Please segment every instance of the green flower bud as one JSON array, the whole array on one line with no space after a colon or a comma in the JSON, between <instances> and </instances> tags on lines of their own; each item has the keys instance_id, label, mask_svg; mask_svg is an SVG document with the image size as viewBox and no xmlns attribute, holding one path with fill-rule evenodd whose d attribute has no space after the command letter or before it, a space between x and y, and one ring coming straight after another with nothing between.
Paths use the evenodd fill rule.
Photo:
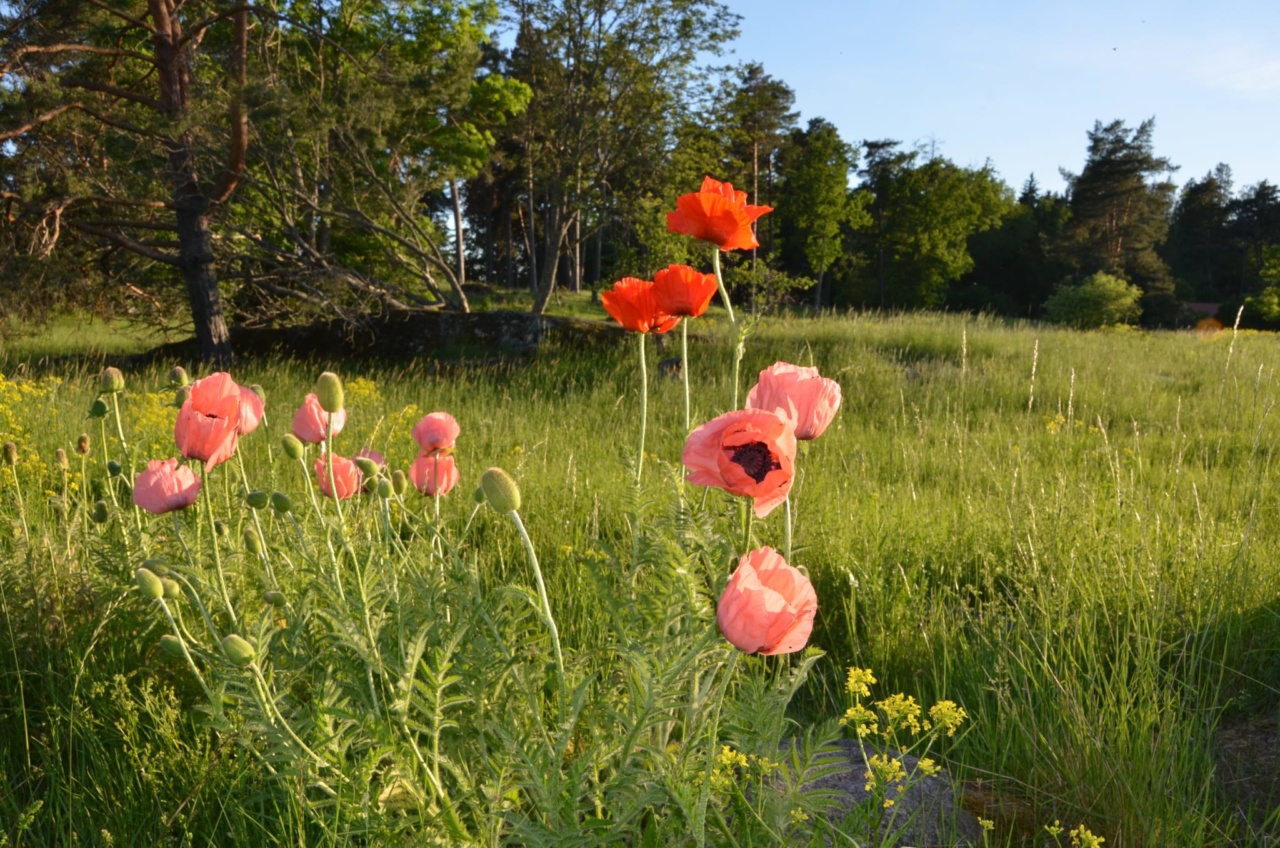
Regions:
<instances>
[{"instance_id":1,"label":"green flower bud","mask_svg":"<svg viewBox=\"0 0 1280 848\"><path fill-rule=\"evenodd\" d=\"M291 498L283 492L276 491L271 494L270 499L271 506L274 511L281 515L288 514L292 508Z\"/></svg>"},{"instance_id":2,"label":"green flower bud","mask_svg":"<svg viewBox=\"0 0 1280 848\"><path fill-rule=\"evenodd\" d=\"M92 419L102 419L107 415L109 410L105 401L98 397L91 405L87 416Z\"/></svg>"},{"instance_id":3,"label":"green flower bud","mask_svg":"<svg viewBox=\"0 0 1280 848\"><path fill-rule=\"evenodd\" d=\"M185 658L185 649L181 640L172 634L166 634L160 637L160 647L167 653L177 659L181 659Z\"/></svg>"},{"instance_id":4,"label":"green flower bud","mask_svg":"<svg viewBox=\"0 0 1280 848\"><path fill-rule=\"evenodd\" d=\"M380 498L386 499L391 497L394 490L392 481L385 478L382 478L377 481L377 493Z\"/></svg>"},{"instance_id":5,"label":"green flower bud","mask_svg":"<svg viewBox=\"0 0 1280 848\"><path fill-rule=\"evenodd\" d=\"M248 387L265 403L266 397L265 389L259 384L252 384Z\"/></svg>"},{"instance_id":6,"label":"green flower bud","mask_svg":"<svg viewBox=\"0 0 1280 848\"><path fill-rule=\"evenodd\" d=\"M333 372L326 371L321 374L315 386L315 393L322 409L331 414L341 411L344 406L344 393L341 380L337 374Z\"/></svg>"},{"instance_id":7,"label":"green flower bud","mask_svg":"<svg viewBox=\"0 0 1280 848\"><path fill-rule=\"evenodd\" d=\"M162 576L161 580L164 590L164 598L171 600L175 600L182 597L182 591L181 586L176 580Z\"/></svg>"},{"instance_id":8,"label":"green flower bud","mask_svg":"<svg viewBox=\"0 0 1280 848\"><path fill-rule=\"evenodd\" d=\"M229 537L230 527L228 523L222 520L215 520L214 527L216 532L219 537L225 538Z\"/></svg>"},{"instance_id":9,"label":"green flower bud","mask_svg":"<svg viewBox=\"0 0 1280 848\"><path fill-rule=\"evenodd\" d=\"M277 608L282 607L286 604L287 598L283 592L276 590L271 590L264 593L263 598L265 602L272 606Z\"/></svg>"},{"instance_id":10,"label":"green flower bud","mask_svg":"<svg viewBox=\"0 0 1280 848\"><path fill-rule=\"evenodd\" d=\"M109 460L107 463L107 470L110 477L114 478L120 476L123 469L121 465L114 460Z\"/></svg>"},{"instance_id":11,"label":"green flower bud","mask_svg":"<svg viewBox=\"0 0 1280 848\"><path fill-rule=\"evenodd\" d=\"M76 449L79 454L83 455L87 455L90 449L91 444L90 437L87 433L81 433L77 440Z\"/></svg>"},{"instance_id":12,"label":"green flower bud","mask_svg":"<svg viewBox=\"0 0 1280 848\"><path fill-rule=\"evenodd\" d=\"M355 464L360 470L366 479L377 477L379 470L377 463L365 456L359 456L354 459Z\"/></svg>"},{"instance_id":13,"label":"green flower bud","mask_svg":"<svg viewBox=\"0 0 1280 848\"><path fill-rule=\"evenodd\" d=\"M221 645L223 652L233 664L243 667L248 665L254 660L256 653L254 646L248 641L236 634L231 634L223 638Z\"/></svg>"},{"instance_id":14,"label":"green flower bud","mask_svg":"<svg viewBox=\"0 0 1280 848\"><path fill-rule=\"evenodd\" d=\"M378 478L365 476L362 483L362 488L364 492L369 493L375 492L378 486Z\"/></svg>"},{"instance_id":15,"label":"green flower bud","mask_svg":"<svg viewBox=\"0 0 1280 848\"><path fill-rule=\"evenodd\" d=\"M149 599L157 600L164 596L164 587L161 578L145 567L140 567L135 572L135 581L142 594Z\"/></svg>"},{"instance_id":16,"label":"green flower bud","mask_svg":"<svg viewBox=\"0 0 1280 848\"><path fill-rule=\"evenodd\" d=\"M301 441L297 437L292 434L286 434L282 439L282 447L285 454L292 460L301 460L304 452L304 447Z\"/></svg>"},{"instance_id":17,"label":"green flower bud","mask_svg":"<svg viewBox=\"0 0 1280 848\"><path fill-rule=\"evenodd\" d=\"M112 394L117 393L123 390L125 385L124 377L122 373L118 368L112 367L108 367L100 374L100 394Z\"/></svg>"},{"instance_id":18,"label":"green flower bud","mask_svg":"<svg viewBox=\"0 0 1280 848\"><path fill-rule=\"evenodd\" d=\"M168 382L176 388L184 387L189 385L190 381L188 374L182 366L174 366L169 373L168 378Z\"/></svg>"},{"instance_id":19,"label":"green flower bud","mask_svg":"<svg viewBox=\"0 0 1280 848\"><path fill-rule=\"evenodd\" d=\"M246 550L252 555L256 556L261 554L263 549L263 544L261 538L255 529L251 527L246 527L243 533L243 539Z\"/></svg>"},{"instance_id":20,"label":"green flower bud","mask_svg":"<svg viewBox=\"0 0 1280 848\"><path fill-rule=\"evenodd\" d=\"M174 406L181 409L189 398L191 393L191 390L189 386L184 386L179 388L175 391L174 398Z\"/></svg>"},{"instance_id":21,"label":"green flower bud","mask_svg":"<svg viewBox=\"0 0 1280 848\"><path fill-rule=\"evenodd\" d=\"M267 507L269 503L270 495L266 491L258 490L247 493L245 497L246 503L255 510Z\"/></svg>"},{"instance_id":22,"label":"green flower bud","mask_svg":"<svg viewBox=\"0 0 1280 848\"><path fill-rule=\"evenodd\" d=\"M11 468L16 466L18 459L18 450L16 444L11 441L3 443L2 451L4 464Z\"/></svg>"},{"instance_id":23,"label":"green flower bud","mask_svg":"<svg viewBox=\"0 0 1280 848\"><path fill-rule=\"evenodd\" d=\"M54 457L57 464L64 471L69 470L69 462L67 454L63 448L59 447L55 451Z\"/></svg>"},{"instance_id":24,"label":"green flower bud","mask_svg":"<svg viewBox=\"0 0 1280 848\"><path fill-rule=\"evenodd\" d=\"M500 512L507 512L518 511L521 505L521 493L514 479L503 469L492 466L481 475L480 487L491 507Z\"/></svg>"},{"instance_id":25,"label":"green flower bud","mask_svg":"<svg viewBox=\"0 0 1280 848\"><path fill-rule=\"evenodd\" d=\"M109 519L109 514L108 507L105 500L98 500L94 505L91 515L92 520L98 524L105 524Z\"/></svg>"},{"instance_id":26,"label":"green flower bud","mask_svg":"<svg viewBox=\"0 0 1280 848\"><path fill-rule=\"evenodd\" d=\"M392 489L397 496L403 496L408 489L409 481L407 474L402 470L396 469L391 476Z\"/></svg>"},{"instance_id":27,"label":"green flower bud","mask_svg":"<svg viewBox=\"0 0 1280 848\"><path fill-rule=\"evenodd\" d=\"M163 558L157 557L147 558L142 564L142 567L146 568L159 576L164 577L170 573L170 569L167 563Z\"/></svg>"},{"instance_id":28,"label":"green flower bud","mask_svg":"<svg viewBox=\"0 0 1280 848\"><path fill-rule=\"evenodd\" d=\"M483 487L477 486L473 493L473 499L474 503L479 504L485 503L486 499L485 493Z\"/></svg>"}]
</instances>

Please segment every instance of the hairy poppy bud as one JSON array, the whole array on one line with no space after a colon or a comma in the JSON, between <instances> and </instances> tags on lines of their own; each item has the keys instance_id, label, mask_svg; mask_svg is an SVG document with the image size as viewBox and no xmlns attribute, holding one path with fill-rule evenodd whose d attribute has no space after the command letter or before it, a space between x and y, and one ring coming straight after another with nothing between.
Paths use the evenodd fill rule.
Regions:
<instances>
[{"instance_id":1,"label":"hairy poppy bud","mask_svg":"<svg viewBox=\"0 0 1280 848\"><path fill-rule=\"evenodd\" d=\"M190 379L185 369L181 366L174 366L168 374L168 382L176 388L184 387L190 384Z\"/></svg>"},{"instance_id":2,"label":"hairy poppy bud","mask_svg":"<svg viewBox=\"0 0 1280 848\"><path fill-rule=\"evenodd\" d=\"M86 433L81 433L77 440L76 449L79 454L84 455L89 453L91 443L90 436Z\"/></svg>"},{"instance_id":3,"label":"hairy poppy bud","mask_svg":"<svg viewBox=\"0 0 1280 848\"><path fill-rule=\"evenodd\" d=\"M483 504L486 500L485 491L481 486L477 486L473 493L473 501L477 504Z\"/></svg>"},{"instance_id":4,"label":"hairy poppy bud","mask_svg":"<svg viewBox=\"0 0 1280 848\"><path fill-rule=\"evenodd\" d=\"M386 499L391 497L394 491L392 481L385 478L382 478L377 481L377 493L380 498Z\"/></svg>"},{"instance_id":5,"label":"hairy poppy bud","mask_svg":"<svg viewBox=\"0 0 1280 848\"><path fill-rule=\"evenodd\" d=\"M100 398L96 398L91 405L87 416L92 419L100 419L105 417L108 413L108 405Z\"/></svg>"},{"instance_id":6,"label":"hairy poppy bud","mask_svg":"<svg viewBox=\"0 0 1280 848\"><path fill-rule=\"evenodd\" d=\"M162 577L161 580L164 590L164 597L170 600L174 600L178 599L182 596L182 592L180 584L172 578Z\"/></svg>"},{"instance_id":7,"label":"hairy poppy bud","mask_svg":"<svg viewBox=\"0 0 1280 848\"><path fill-rule=\"evenodd\" d=\"M164 587L161 578L145 567L140 567L135 572L135 580L139 589L144 596L152 600L161 599L164 595Z\"/></svg>"},{"instance_id":8,"label":"hairy poppy bud","mask_svg":"<svg viewBox=\"0 0 1280 848\"><path fill-rule=\"evenodd\" d=\"M167 653L175 658L180 659L185 658L186 653L182 642L174 635L170 634L166 634L160 637L160 647Z\"/></svg>"},{"instance_id":9,"label":"hairy poppy bud","mask_svg":"<svg viewBox=\"0 0 1280 848\"><path fill-rule=\"evenodd\" d=\"M341 411L344 407L344 392L341 380L337 374L333 372L326 371L321 374L315 386L315 393L322 409L331 414Z\"/></svg>"},{"instance_id":10,"label":"hairy poppy bud","mask_svg":"<svg viewBox=\"0 0 1280 848\"><path fill-rule=\"evenodd\" d=\"M57 465L64 470L69 470L69 463L66 451L62 448L57 448L54 455Z\"/></svg>"},{"instance_id":11,"label":"hairy poppy bud","mask_svg":"<svg viewBox=\"0 0 1280 848\"><path fill-rule=\"evenodd\" d=\"M182 386L175 391L174 398L174 406L180 409L185 405L191 394L191 390L190 386Z\"/></svg>"},{"instance_id":12,"label":"hairy poppy bud","mask_svg":"<svg viewBox=\"0 0 1280 848\"><path fill-rule=\"evenodd\" d=\"M223 638L221 645L224 653L233 664L243 667L249 665L256 656L256 650L252 644L238 635L231 634Z\"/></svg>"},{"instance_id":13,"label":"hairy poppy bud","mask_svg":"<svg viewBox=\"0 0 1280 848\"><path fill-rule=\"evenodd\" d=\"M404 471L398 469L393 472L391 479L392 490L397 495L402 496L407 490L409 482L408 477Z\"/></svg>"},{"instance_id":14,"label":"hairy poppy bud","mask_svg":"<svg viewBox=\"0 0 1280 848\"><path fill-rule=\"evenodd\" d=\"M91 515L92 520L98 524L103 524L107 522L109 518L109 514L108 507L105 500L99 500L95 502Z\"/></svg>"},{"instance_id":15,"label":"hairy poppy bud","mask_svg":"<svg viewBox=\"0 0 1280 848\"><path fill-rule=\"evenodd\" d=\"M353 461L366 478L376 477L379 470L378 464L373 460L364 456L356 456Z\"/></svg>"},{"instance_id":16,"label":"hairy poppy bud","mask_svg":"<svg viewBox=\"0 0 1280 848\"><path fill-rule=\"evenodd\" d=\"M262 541L256 530L251 527L246 527L243 533L243 540L247 551L251 554L256 556L261 554L263 549Z\"/></svg>"},{"instance_id":17,"label":"hairy poppy bud","mask_svg":"<svg viewBox=\"0 0 1280 848\"><path fill-rule=\"evenodd\" d=\"M304 447L301 441L297 437L292 434L286 434L282 439L282 447L285 454L292 460L301 460L304 452Z\"/></svg>"},{"instance_id":18,"label":"hairy poppy bud","mask_svg":"<svg viewBox=\"0 0 1280 848\"><path fill-rule=\"evenodd\" d=\"M117 393L123 390L125 383L123 374L118 368L112 367L108 367L100 374L100 394L112 394Z\"/></svg>"},{"instance_id":19,"label":"hairy poppy bud","mask_svg":"<svg viewBox=\"0 0 1280 848\"><path fill-rule=\"evenodd\" d=\"M500 512L509 512L518 511L521 505L521 493L515 481L505 470L492 466L481 475L480 487L491 507Z\"/></svg>"},{"instance_id":20,"label":"hairy poppy bud","mask_svg":"<svg viewBox=\"0 0 1280 848\"><path fill-rule=\"evenodd\" d=\"M157 557L152 557L143 561L142 566L143 567L162 577L166 576L170 573L170 569L167 563L163 558Z\"/></svg>"},{"instance_id":21,"label":"hairy poppy bud","mask_svg":"<svg viewBox=\"0 0 1280 848\"><path fill-rule=\"evenodd\" d=\"M107 464L107 470L110 477L118 477L122 472L123 468L116 460L109 460Z\"/></svg>"},{"instance_id":22,"label":"hairy poppy bud","mask_svg":"<svg viewBox=\"0 0 1280 848\"><path fill-rule=\"evenodd\" d=\"M230 527L228 523L222 520L215 520L214 526L215 531L219 537L228 538L230 531Z\"/></svg>"},{"instance_id":23,"label":"hairy poppy bud","mask_svg":"<svg viewBox=\"0 0 1280 848\"><path fill-rule=\"evenodd\" d=\"M268 506L270 497L269 492L258 490L249 492L245 496L247 505L254 509L262 509Z\"/></svg>"},{"instance_id":24,"label":"hairy poppy bud","mask_svg":"<svg viewBox=\"0 0 1280 848\"><path fill-rule=\"evenodd\" d=\"M270 605L277 608L282 607L286 604L287 598L283 592L276 590L271 590L264 593L263 600Z\"/></svg>"},{"instance_id":25,"label":"hairy poppy bud","mask_svg":"<svg viewBox=\"0 0 1280 848\"><path fill-rule=\"evenodd\" d=\"M283 492L276 491L271 494L270 501L272 507L274 511L281 515L288 514L292 508L291 498Z\"/></svg>"},{"instance_id":26,"label":"hairy poppy bud","mask_svg":"<svg viewBox=\"0 0 1280 848\"><path fill-rule=\"evenodd\" d=\"M17 465L18 457L17 445L11 441L3 443L3 460L6 465L12 468Z\"/></svg>"}]
</instances>

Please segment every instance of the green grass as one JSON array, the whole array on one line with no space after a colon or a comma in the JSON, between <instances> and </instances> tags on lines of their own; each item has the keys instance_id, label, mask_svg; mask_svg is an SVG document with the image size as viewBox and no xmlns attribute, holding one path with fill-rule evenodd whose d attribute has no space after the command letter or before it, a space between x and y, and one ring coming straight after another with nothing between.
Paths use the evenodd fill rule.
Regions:
<instances>
[{"instance_id":1,"label":"green grass","mask_svg":"<svg viewBox=\"0 0 1280 848\"><path fill-rule=\"evenodd\" d=\"M44 324L34 325L10 321L0 322L0 367L11 367L22 362L33 363L45 358L50 359L67 356L95 357L139 353L170 340L164 333L147 324L121 319L106 320L92 315L80 313L59 316Z\"/></svg>"},{"instance_id":2,"label":"green grass","mask_svg":"<svg viewBox=\"0 0 1280 848\"><path fill-rule=\"evenodd\" d=\"M155 647L167 624L130 582L144 555L184 561L169 520L117 508L104 526L85 521L84 508L113 492L102 462L103 429L83 417L97 390L94 373L72 373L63 383L0 382L0 439L18 442L29 544L8 473L0 474L0 617L0 767L12 789L0 803L0 834L13 844L150 843L167 838L284 844L352 844L447 835L454 814L476 842L685 843L697 829L718 844L759 804L762 842L777 834L800 797L697 800L702 755L715 737L756 754L811 723L823 729L846 708L842 671L851 664L876 670L876 698L898 691L961 703L971 720L941 752L956 775L989 786L1000 841L1052 845L1041 825L1085 823L1115 846L1263 844L1214 780L1213 731L1223 716L1273 711L1280 686L1280 536L1274 455L1279 340L1266 334L1090 333L942 315L767 319L748 343L743 390L775 359L814 365L843 385L845 405L829 432L800 451L794 562L811 573L821 605L812 644L825 651L788 705L789 674L800 662L739 663L721 701L730 655L714 634L711 605L741 547L738 504L722 493L678 484L683 392L677 380L650 384L649 460L641 490L633 488L637 403L632 344L591 352L545 349L530 363L433 372L425 366L342 363L351 417L335 448L346 456L369 444L406 469L417 449L407 434L420 414L443 408L459 419L462 486L444 499L442 542L409 514L431 516L430 504L415 496L387 527L371 500L349 505L351 555L343 555L331 503L314 516L301 469L283 459L278 438L319 370L285 360L238 365L235 378L267 387L268 428L240 445L250 487L290 492L308 547L284 518L258 514L290 605L277 615L261 603L262 573L238 540L256 516L243 506L235 462L213 472L208 491L229 532L220 542L234 608L269 654L267 699L203 637L199 665L229 688L213 710L187 668ZM492 464L509 469L524 490L523 517L540 557L578 700L562 704L519 536L503 517L482 509L462 539L480 472ZM121 403L130 465L174 453L164 365L132 375ZM723 324L694 322L690 356L695 422L727 409L732 355ZM182 519L217 627L231 626L213 578L208 520ZM272 698L305 741L334 766L316 771L271 711ZM781 510L755 526L756 543L782 545ZM60 446L73 456L66 514L53 453ZM95 439L84 480L72 445L82 429ZM397 693L406 699L409 731L387 718ZM376 803L384 790L413 809L405 814ZM205 624L187 601L184 621L197 638ZM105 433L111 457L126 461L112 423ZM411 751L436 741L441 757ZM455 810L429 787L438 778Z\"/></svg>"}]
</instances>

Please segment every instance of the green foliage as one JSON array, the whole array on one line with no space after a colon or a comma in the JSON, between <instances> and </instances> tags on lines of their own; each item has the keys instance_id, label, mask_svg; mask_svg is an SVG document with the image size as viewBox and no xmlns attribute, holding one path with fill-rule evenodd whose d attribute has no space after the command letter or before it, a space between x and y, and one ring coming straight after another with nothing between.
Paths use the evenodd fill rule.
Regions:
<instances>
[{"instance_id":1,"label":"green foliage","mask_svg":"<svg viewBox=\"0 0 1280 848\"><path fill-rule=\"evenodd\" d=\"M1134 322L1141 313L1142 292L1138 287L1127 283L1122 279L1103 272L1097 272L1080 284L1060 286L1057 292L1044 303L1045 317L1052 322L1066 325L1078 329L1095 329L1103 327Z\"/></svg>"}]
</instances>

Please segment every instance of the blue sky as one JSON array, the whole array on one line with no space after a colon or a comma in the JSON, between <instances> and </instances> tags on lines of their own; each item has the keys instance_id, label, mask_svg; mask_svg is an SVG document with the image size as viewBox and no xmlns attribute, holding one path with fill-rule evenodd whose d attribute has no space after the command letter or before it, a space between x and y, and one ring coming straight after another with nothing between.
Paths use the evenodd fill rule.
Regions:
<instances>
[{"instance_id":1,"label":"blue sky","mask_svg":"<svg viewBox=\"0 0 1280 848\"><path fill-rule=\"evenodd\" d=\"M1174 179L1180 186L1224 161L1233 168L1236 190L1265 178L1280 183L1280 0L1201 2L949 2L921 0L909 4L804 0L728 0L727 5L743 17L729 62L757 61L794 90L802 124L819 115L835 124L847 142L885 138L936 145L938 152L959 164L979 166L988 158L1004 180L1017 189L1032 171L1043 188L1062 190L1059 166L1078 173L1084 162L1088 131L1096 121L1124 120L1131 127L1154 115L1156 153L1181 166Z\"/></svg>"}]
</instances>

